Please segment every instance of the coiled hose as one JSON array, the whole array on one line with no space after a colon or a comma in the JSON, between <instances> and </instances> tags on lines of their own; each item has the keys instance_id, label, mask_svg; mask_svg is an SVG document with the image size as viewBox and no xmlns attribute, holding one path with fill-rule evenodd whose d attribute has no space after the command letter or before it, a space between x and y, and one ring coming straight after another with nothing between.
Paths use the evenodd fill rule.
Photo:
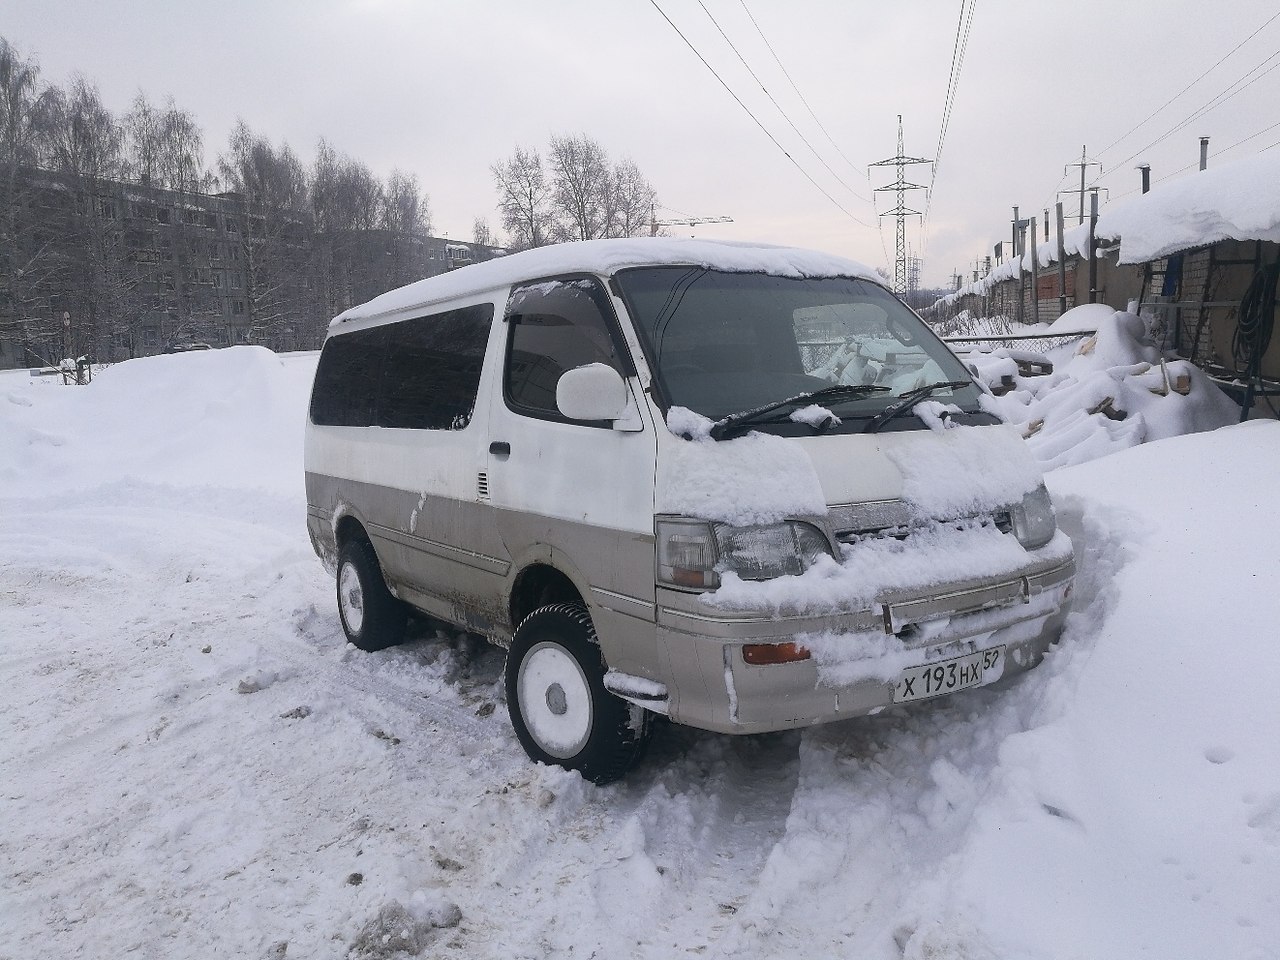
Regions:
<instances>
[{"instance_id":1,"label":"coiled hose","mask_svg":"<svg viewBox=\"0 0 1280 960\"><path fill-rule=\"evenodd\" d=\"M1270 344L1274 323L1277 299L1277 287L1280 280L1280 260L1273 264L1259 269L1255 274L1241 302L1237 327L1233 339L1232 349L1237 373L1250 377L1259 377L1261 361Z\"/></svg>"}]
</instances>

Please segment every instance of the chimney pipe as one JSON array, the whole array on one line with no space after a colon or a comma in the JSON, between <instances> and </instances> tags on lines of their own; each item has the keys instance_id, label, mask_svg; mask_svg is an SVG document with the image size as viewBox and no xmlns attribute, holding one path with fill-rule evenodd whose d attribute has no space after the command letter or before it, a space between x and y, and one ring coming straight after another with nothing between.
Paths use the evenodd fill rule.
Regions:
<instances>
[{"instance_id":1,"label":"chimney pipe","mask_svg":"<svg viewBox=\"0 0 1280 960\"><path fill-rule=\"evenodd\" d=\"M1209 137L1200 137L1200 161L1199 168L1202 172L1207 168Z\"/></svg>"},{"instance_id":2,"label":"chimney pipe","mask_svg":"<svg viewBox=\"0 0 1280 960\"><path fill-rule=\"evenodd\" d=\"M1149 192L1150 188L1150 165L1145 163L1138 166L1141 172L1142 188L1142 193L1145 194Z\"/></svg>"}]
</instances>

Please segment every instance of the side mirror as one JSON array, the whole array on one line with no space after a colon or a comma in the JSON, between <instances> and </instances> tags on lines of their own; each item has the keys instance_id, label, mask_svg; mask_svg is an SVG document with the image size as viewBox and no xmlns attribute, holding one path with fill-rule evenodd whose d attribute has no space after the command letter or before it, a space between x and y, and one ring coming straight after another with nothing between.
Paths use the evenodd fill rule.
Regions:
<instances>
[{"instance_id":1,"label":"side mirror","mask_svg":"<svg viewBox=\"0 0 1280 960\"><path fill-rule=\"evenodd\" d=\"M610 421L618 419L627 411L628 394L624 380L616 370L602 363L591 363L565 372L556 383L556 401L559 412L568 419L582 421Z\"/></svg>"}]
</instances>

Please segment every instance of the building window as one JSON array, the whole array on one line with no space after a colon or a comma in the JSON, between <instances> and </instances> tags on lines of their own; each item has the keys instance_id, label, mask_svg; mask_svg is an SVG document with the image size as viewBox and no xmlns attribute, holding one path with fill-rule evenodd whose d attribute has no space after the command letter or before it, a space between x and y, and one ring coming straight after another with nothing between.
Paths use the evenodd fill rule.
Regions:
<instances>
[{"instance_id":1,"label":"building window","mask_svg":"<svg viewBox=\"0 0 1280 960\"><path fill-rule=\"evenodd\" d=\"M245 304L243 300L237 300L232 303L232 313L235 315L243 315L245 312Z\"/></svg>"}]
</instances>

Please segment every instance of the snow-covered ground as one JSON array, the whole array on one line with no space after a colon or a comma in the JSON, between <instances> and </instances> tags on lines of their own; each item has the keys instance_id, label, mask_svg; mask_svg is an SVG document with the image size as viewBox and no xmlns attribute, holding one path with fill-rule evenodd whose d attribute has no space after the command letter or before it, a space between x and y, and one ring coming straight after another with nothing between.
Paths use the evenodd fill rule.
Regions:
<instances>
[{"instance_id":1,"label":"snow-covered ground","mask_svg":"<svg viewBox=\"0 0 1280 960\"><path fill-rule=\"evenodd\" d=\"M737 739L668 726L644 766L625 782L602 789L526 760L501 704L501 654L478 642L421 629L407 646L365 655L344 644L328 578L305 538L300 432L314 356L279 357L247 347L133 361L105 370L90 387L63 387L7 372L0 382L0 957L392 957L400 950L438 958L845 957L874 960L1275 958L1280 937L1280 652L1277 645L1280 423L1258 422L1151 442L1048 475L1063 523L1075 540L1081 569L1066 635L1041 668L1009 684L800 733Z\"/></svg>"}]
</instances>

